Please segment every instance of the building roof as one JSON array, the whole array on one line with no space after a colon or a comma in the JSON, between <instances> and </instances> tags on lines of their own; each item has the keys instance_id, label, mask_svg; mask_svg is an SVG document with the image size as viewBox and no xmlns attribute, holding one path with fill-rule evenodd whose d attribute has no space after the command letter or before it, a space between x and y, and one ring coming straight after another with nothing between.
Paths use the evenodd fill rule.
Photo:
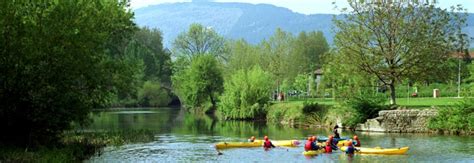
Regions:
<instances>
[{"instance_id":1,"label":"building roof","mask_svg":"<svg viewBox=\"0 0 474 163\"><path fill-rule=\"evenodd\" d=\"M314 71L314 74L317 75L323 75L323 70L322 69L318 69Z\"/></svg>"},{"instance_id":2,"label":"building roof","mask_svg":"<svg viewBox=\"0 0 474 163\"><path fill-rule=\"evenodd\" d=\"M456 52L451 54L453 55L452 56L455 58L464 58L464 53ZM469 54L470 57L474 59L474 51L470 51Z\"/></svg>"}]
</instances>

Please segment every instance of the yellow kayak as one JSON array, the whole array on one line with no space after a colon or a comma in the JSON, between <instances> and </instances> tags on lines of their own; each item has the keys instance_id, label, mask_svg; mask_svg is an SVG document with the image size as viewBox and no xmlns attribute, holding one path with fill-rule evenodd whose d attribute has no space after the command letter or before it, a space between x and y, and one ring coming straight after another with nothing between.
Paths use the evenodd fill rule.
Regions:
<instances>
[{"instance_id":1,"label":"yellow kayak","mask_svg":"<svg viewBox=\"0 0 474 163\"><path fill-rule=\"evenodd\" d=\"M409 149L409 147L395 148L382 148L378 147L374 148L356 147L356 153L363 154L377 154L394 155L399 155L406 154L406 153ZM348 146L346 146L339 148L343 151L346 151L347 147Z\"/></svg>"},{"instance_id":2,"label":"yellow kayak","mask_svg":"<svg viewBox=\"0 0 474 163\"><path fill-rule=\"evenodd\" d=\"M348 146L348 143L351 141L349 140L341 140L340 142L339 140L337 146L340 147L344 146Z\"/></svg>"},{"instance_id":3,"label":"yellow kayak","mask_svg":"<svg viewBox=\"0 0 474 163\"><path fill-rule=\"evenodd\" d=\"M215 144L215 148L219 149L232 148L236 148L253 147L261 147L263 144L260 142L222 142Z\"/></svg>"},{"instance_id":4,"label":"yellow kayak","mask_svg":"<svg viewBox=\"0 0 474 163\"><path fill-rule=\"evenodd\" d=\"M301 143L297 140L273 140L275 141L271 141L273 145L278 146L295 147L299 145ZM263 145L264 140L254 140L254 142L258 142Z\"/></svg>"},{"instance_id":5,"label":"yellow kayak","mask_svg":"<svg viewBox=\"0 0 474 163\"><path fill-rule=\"evenodd\" d=\"M339 141L337 145L338 147L347 146L348 145L347 142L349 141ZM317 145L321 147L325 147L326 145L326 143L322 143L318 142Z\"/></svg>"},{"instance_id":6,"label":"yellow kayak","mask_svg":"<svg viewBox=\"0 0 474 163\"><path fill-rule=\"evenodd\" d=\"M306 156L312 156L320 154L325 152L325 150L323 149L319 149L321 150L313 150L307 151L303 151L302 154Z\"/></svg>"},{"instance_id":7,"label":"yellow kayak","mask_svg":"<svg viewBox=\"0 0 474 163\"><path fill-rule=\"evenodd\" d=\"M215 144L215 148L219 149L232 148L239 148L258 147L262 147L264 141L262 140L256 140L253 142L222 142ZM271 141L273 145L278 146L296 147L297 146L299 145L299 141L297 140L274 140L276 141Z\"/></svg>"}]
</instances>

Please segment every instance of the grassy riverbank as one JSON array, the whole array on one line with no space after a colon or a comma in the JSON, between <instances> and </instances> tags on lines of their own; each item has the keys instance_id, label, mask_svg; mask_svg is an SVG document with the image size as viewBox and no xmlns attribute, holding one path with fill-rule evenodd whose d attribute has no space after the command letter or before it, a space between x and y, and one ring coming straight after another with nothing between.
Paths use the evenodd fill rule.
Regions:
<instances>
[{"instance_id":1,"label":"grassy riverbank","mask_svg":"<svg viewBox=\"0 0 474 163\"><path fill-rule=\"evenodd\" d=\"M375 103L371 103L370 98L366 98L370 100L357 103L359 104L341 103L331 99L293 99L282 102L274 102L269 108L267 114L267 121L271 123L279 123L292 126L308 126L331 127L338 121L342 123L346 126L354 126L358 123L363 123L368 118L372 118L376 117L379 110L389 109L382 101L381 105ZM433 130L447 132L456 134L463 133L472 133L472 127L474 125L472 109L474 105L472 101L461 98L398 98L398 106L410 109L435 108L439 111L439 115L431 120L428 127ZM310 111L304 112L309 107Z\"/></svg>"},{"instance_id":2,"label":"grassy riverbank","mask_svg":"<svg viewBox=\"0 0 474 163\"><path fill-rule=\"evenodd\" d=\"M412 108L423 107L429 107L434 106L438 107L453 106L455 105L463 100L463 98L448 97L436 98L425 97L421 98L397 98L397 104L400 106L408 107ZM281 102L274 102L277 103L285 103L285 105L301 105L305 102L315 102L319 104L328 105L334 105L338 103L337 101L331 98L292 98L287 101Z\"/></svg>"},{"instance_id":3,"label":"grassy riverbank","mask_svg":"<svg viewBox=\"0 0 474 163\"><path fill-rule=\"evenodd\" d=\"M106 132L82 133L72 132L64 134L62 138L57 144L32 148L18 147L17 146L5 145L0 146L0 162L79 162L87 159L96 154L100 154L103 147L108 146L117 146L129 143L140 142L148 142L153 140L154 136L152 132L145 130L134 130L132 131Z\"/></svg>"},{"instance_id":4,"label":"grassy riverbank","mask_svg":"<svg viewBox=\"0 0 474 163\"><path fill-rule=\"evenodd\" d=\"M338 119L344 122L353 124L357 122L350 118L355 115L356 110L350 106L329 98L307 98L303 99L291 99L281 102L273 102L271 106L269 107L267 115L267 120L272 123L277 123L288 124L292 126L305 125L327 126L334 125ZM397 98L399 106L409 108L431 108L429 107L444 108L454 106L463 100L462 98ZM317 104L318 104L317 108L310 112L304 113L305 106L309 104Z\"/></svg>"}]
</instances>

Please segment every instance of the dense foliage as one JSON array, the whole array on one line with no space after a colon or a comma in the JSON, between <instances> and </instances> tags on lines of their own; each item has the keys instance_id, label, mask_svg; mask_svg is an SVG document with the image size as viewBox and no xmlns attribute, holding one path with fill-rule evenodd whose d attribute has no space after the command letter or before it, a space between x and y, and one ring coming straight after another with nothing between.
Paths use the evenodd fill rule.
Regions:
<instances>
[{"instance_id":1,"label":"dense foliage","mask_svg":"<svg viewBox=\"0 0 474 163\"><path fill-rule=\"evenodd\" d=\"M215 108L217 103L217 99L220 94L223 90L223 82L222 71L220 67L219 63L215 57L211 55L205 54L201 54L193 57L189 66L182 70L175 73L172 79L173 81L173 86L175 91L180 98L181 102L187 107L192 108L200 108L205 110L210 108Z\"/></svg>"},{"instance_id":2,"label":"dense foliage","mask_svg":"<svg viewBox=\"0 0 474 163\"><path fill-rule=\"evenodd\" d=\"M123 87L129 89L120 89L115 92L115 97L111 102L113 106L124 106L128 107L141 106L167 106L172 95L171 88L171 83L172 65L170 52L163 49L162 40L162 35L160 31L156 29L150 29L146 28L141 28L137 31L135 33L131 39L130 43L125 47L125 59L122 63L128 65L126 69L118 69L115 71L120 71L123 77L128 77L128 79ZM151 84L159 86L160 96L143 96L143 91L151 91L143 89L151 88ZM162 101L152 104L148 103L147 101Z\"/></svg>"},{"instance_id":3,"label":"dense foliage","mask_svg":"<svg viewBox=\"0 0 474 163\"><path fill-rule=\"evenodd\" d=\"M210 54L214 55L217 59L227 60L226 53L226 46L224 46L225 41L223 37L221 36L210 27L206 27L200 24L191 24L188 31L179 34L173 43L174 50L174 54L177 56L186 57L190 59L194 56L204 54Z\"/></svg>"},{"instance_id":4,"label":"dense foliage","mask_svg":"<svg viewBox=\"0 0 474 163\"><path fill-rule=\"evenodd\" d=\"M472 131L474 128L474 102L470 99L468 99L454 107L449 107L438 109L438 115L430 120L427 126L432 129L437 129L442 131L446 131L459 133L461 131Z\"/></svg>"},{"instance_id":5,"label":"dense foliage","mask_svg":"<svg viewBox=\"0 0 474 163\"><path fill-rule=\"evenodd\" d=\"M84 125L88 120L87 115L92 108L102 106L109 100L113 90L125 89L127 79L134 76L123 75L121 70L127 70L127 64L123 64L124 56L124 49L136 28L132 20L133 14L127 11L124 6L116 1L104 1L83 0L79 1L24 2L14 1L1 1L0 6L0 31L1 35L0 46L0 94L0 128L3 132L0 136L1 143L11 143L23 145L31 145L44 144L58 140L57 136L64 130L69 128L72 121Z\"/></svg>"},{"instance_id":6,"label":"dense foliage","mask_svg":"<svg viewBox=\"0 0 474 163\"><path fill-rule=\"evenodd\" d=\"M148 81L144 82L143 87L139 90L138 95L139 102L141 106L166 106L171 102L171 98L169 94L169 91L161 86L159 82L153 81Z\"/></svg>"},{"instance_id":7,"label":"dense foliage","mask_svg":"<svg viewBox=\"0 0 474 163\"><path fill-rule=\"evenodd\" d=\"M357 95L350 98L346 101L346 105L350 108L354 110L354 112L352 116L351 117L344 120L345 125L354 127L355 125L359 123L363 123L368 119L374 118L378 116L378 112L382 110L388 109L389 108L385 105L387 100L384 96L380 96L364 93L366 94Z\"/></svg>"},{"instance_id":8,"label":"dense foliage","mask_svg":"<svg viewBox=\"0 0 474 163\"><path fill-rule=\"evenodd\" d=\"M240 70L233 74L229 79L225 81L224 86L224 92L220 98L220 101L218 109L222 114L225 119L248 119L252 118L261 117L265 115L266 111L265 109L268 104L271 95L272 81L271 75L267 72L263 71L260 67L257 66L249 70Z\"/></svg>"}]
</instances>

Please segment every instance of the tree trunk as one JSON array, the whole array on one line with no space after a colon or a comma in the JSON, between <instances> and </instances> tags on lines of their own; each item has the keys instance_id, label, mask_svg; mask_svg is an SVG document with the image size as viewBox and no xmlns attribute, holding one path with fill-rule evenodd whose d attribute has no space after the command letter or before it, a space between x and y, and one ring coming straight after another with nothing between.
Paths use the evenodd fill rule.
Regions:
<instances>
[{"instance_id":1,"label":"tree trunk","mask_svg":"<svg viewBox=\"0 0 474 163\"><path fill-rule=\"evenodd\" d=\"M208 109L205 113L209 115L213 115L215 112L217 108L216 107L216 101L212 95L212 93L210 93L209 97L212 105L211 108Z\"/></svg>"},{"instance_id":2,"label":"tree trunk","mask_svg":"<svg viewBox=\"0 0 474 163\"><path fill-rule=\"evenodd\" d=\"M396 98L395 85L394 81L391 81L389 85L390 91L390 104L392 105L396 105Z\"/></svg>"},{"instance_id":3,"label":"tree trunk","mask_svg":"<svg viewBox=\"0 0 474 163\"><path fill-rule=\"evenodd\" d=\"M216 106L216 102L211 93L210 96L210 100L212 104L212 107L215 108Z\"/></svg>"}]
</instances>

